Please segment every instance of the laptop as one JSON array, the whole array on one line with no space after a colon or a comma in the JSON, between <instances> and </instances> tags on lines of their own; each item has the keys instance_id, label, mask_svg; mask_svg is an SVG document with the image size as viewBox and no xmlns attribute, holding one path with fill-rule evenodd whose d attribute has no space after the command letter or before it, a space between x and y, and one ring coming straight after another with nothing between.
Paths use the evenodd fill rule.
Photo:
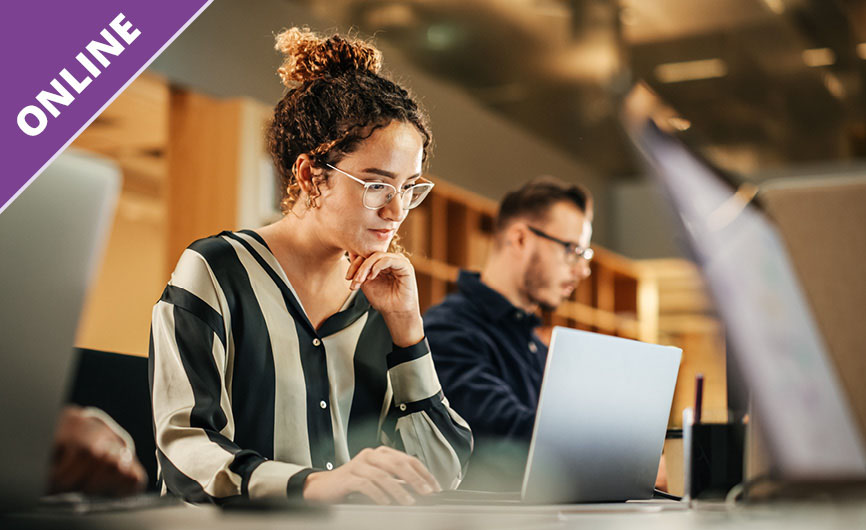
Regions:
<instances>
[{"instance_id":1,"label":"laptop","mask_svg":"<svg viewBox=\"0 0 866 530\"><path fill-rule=\"evenodd\" d=\"M679 348L646 343L613 336L555 326L548 354L521 492L517 494L458 490L435 495L431 503L486 504L522 503L531 504L565 504L643 500L653 498L655 481L666 433L682 352Z\"/></svg>"},{"instance_id":2,"label":"laptop","mask_svg":"<svg viewBox=\"0 0 866 530\"><path fill-rule=\"evenodd\" d=\"M866 447L837 374L776 226L753 199L755 186L741 185L731 176L713 167L666 130L669 117L677 115L644 84L637 84L626 98L622 117L624 126L637 152L673 207L681 230L709 288L727 329L729 351L746 383L767 445L771 478L797 482L830 481L863 481L866 477Z\"/></svg>"},{"instance_id":3,"label":"laptop","mask_svg":"<svg viewBox=\"0 0 866 530\"><path fill-rule=\"evenodd\" d=\"M682 352L679 348L645 343L613 336L555 327L552 335L521 494L523 502L551 504L637 500L653 498L654 486L667 428Z\"/></svg>"},{"instance_id":4,"label":"laptop","mask_svg":"<svg viewBox=\"0 0 866 530\"><path fill-rule=\"evenodd\" d=\"M120 187L120 172L116 166L95 157L67 151L47 167L0 215L0 329L4 366L0 373L0 421L4 434L0 439L0 467L3 471L3 480L0 484L0 512L22 511L35 506L46 486L50 453L58 412L66 395L73 354L73 344L84 297L102 255Z\"/></svg>"}]
</instances>

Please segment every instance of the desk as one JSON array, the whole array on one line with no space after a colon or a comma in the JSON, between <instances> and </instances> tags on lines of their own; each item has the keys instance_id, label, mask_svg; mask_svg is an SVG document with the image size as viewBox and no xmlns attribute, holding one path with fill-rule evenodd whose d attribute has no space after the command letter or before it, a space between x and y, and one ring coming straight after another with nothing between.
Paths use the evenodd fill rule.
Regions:
<instances>
[{"instance_id":1,"label":"desk","mask_svg":"<svg viewBox=\"0 0 866 530\"><path fill-rule=\"evenodd\" d=\"M722 505L706 505L691 509L662 509L646 506L637 509L615 504L601 509L584 505L539 507L535 506L426 506L410 507L336 506L320 513L252 512L225 512L213 506L180 506L142 511L72 517L26 516L3 522L4 528L80 528L138 530L152 529L207 530L307 529L398 530L507 529L588 528L593 530L638 528L649 530L705 529L709 530L744 529L821 530L866 528L866 499L859 502L774 504L728 508Z\"/></svg>"}]
</instances>

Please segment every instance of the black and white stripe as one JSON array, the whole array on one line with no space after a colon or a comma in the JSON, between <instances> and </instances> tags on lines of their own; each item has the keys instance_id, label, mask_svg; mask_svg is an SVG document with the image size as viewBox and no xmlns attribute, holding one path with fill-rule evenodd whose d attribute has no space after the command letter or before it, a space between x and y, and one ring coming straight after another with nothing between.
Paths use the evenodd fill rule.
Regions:
<instances>
[{"instance_id":1,"label":"black and white stripe","mask_svg":"<svg viewBox=\"0 0 866 530\"><path fill-rule=\"evenodd\" d=\"M150 375L158 460L163 489L192 501L220 501L237 496L257 497L298 495L309 472L342 465L364 448L387 443L421 459L444 487L457 487L471 452L472 440L468 425L450 408L442 393L426 341L405 349L395 348L381 314L374 310L360 291L316 330L311 325L290 283L263 239L252 231L224 232L195 242L185 251L153 312L150 352Z\"/></svg>"}]
</instances>

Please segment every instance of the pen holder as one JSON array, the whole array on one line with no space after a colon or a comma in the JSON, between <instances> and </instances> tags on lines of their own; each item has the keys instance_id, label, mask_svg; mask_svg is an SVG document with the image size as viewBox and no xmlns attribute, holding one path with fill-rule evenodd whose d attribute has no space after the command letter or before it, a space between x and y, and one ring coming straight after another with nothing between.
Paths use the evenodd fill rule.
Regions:
<instances>
[{"instance_id":1,"label":"pen holder","mask_svg":"<svg viewBox=\"0 0 866 530\"><path fill-rule=\"evenodd\" d=\"M683 415L684 459L684 488L686 497L692 499L723 499L732 488L743 480L745 425L741 422L694 423L691 409L685 409Z\"/></svg>"}]
</instances>

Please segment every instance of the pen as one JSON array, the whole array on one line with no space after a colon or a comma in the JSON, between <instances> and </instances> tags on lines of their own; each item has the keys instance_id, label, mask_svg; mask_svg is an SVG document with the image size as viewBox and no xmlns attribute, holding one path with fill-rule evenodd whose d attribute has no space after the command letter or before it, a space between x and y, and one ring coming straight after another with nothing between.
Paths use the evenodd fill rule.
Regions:
<instances>
[{"instance_id":1,"label":"pen","mask_svg":"<svg viewBox=\"0 0 866 530\"><path fill-rule=\"evenodd\" d=\"M694 416L694 423L698 425L701 421L702 407L702 402L703 388L704 378L703 374L697 374L696 377L695 393Z\"/></svg>"}]
</instances>

